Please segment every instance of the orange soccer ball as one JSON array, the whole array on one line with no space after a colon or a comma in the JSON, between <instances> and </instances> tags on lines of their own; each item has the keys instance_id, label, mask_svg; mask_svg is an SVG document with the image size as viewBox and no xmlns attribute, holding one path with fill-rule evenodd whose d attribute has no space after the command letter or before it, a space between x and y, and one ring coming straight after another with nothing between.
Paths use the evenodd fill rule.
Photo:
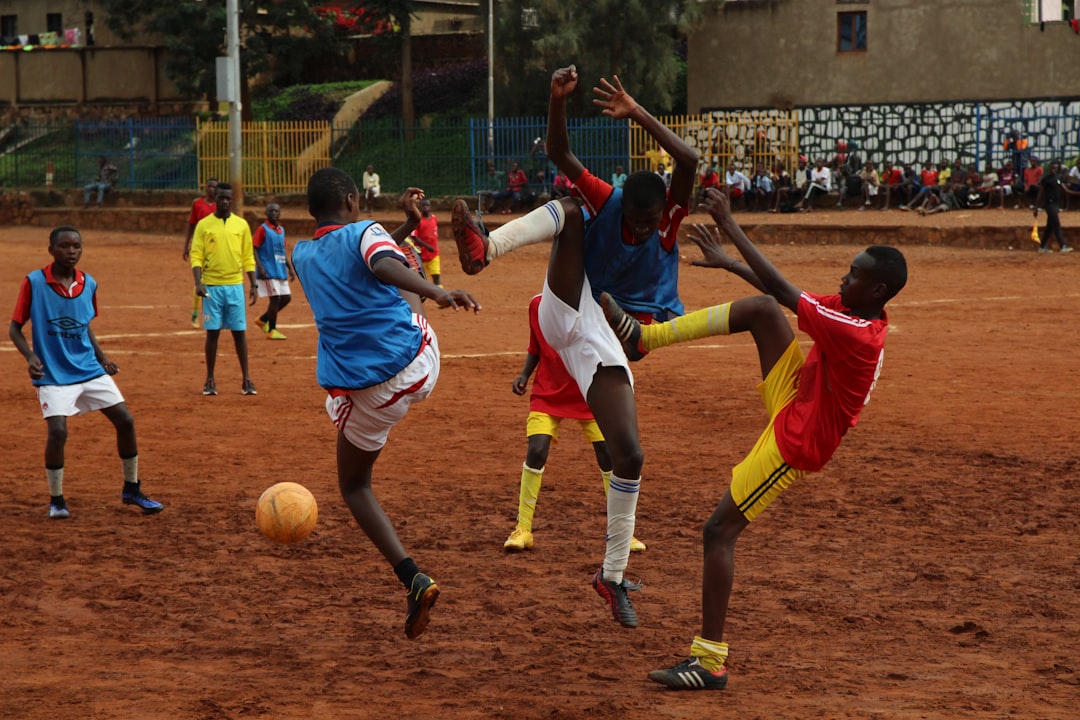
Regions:
<instances>
[{"instance_id":1,"label":"orange soccer ball","mask_svg":"<svg viewBox=\"0 0 1080 720\"><path fill-rule=\"evenodd\" d=\"M304 486L291 482L281 482L270 487L263 492L256 504L256 523L261 533L272 540L285 544L297 542L307 537L313 529L317 521L318 511L315 498Z\"/></svg>"}]
</instances>

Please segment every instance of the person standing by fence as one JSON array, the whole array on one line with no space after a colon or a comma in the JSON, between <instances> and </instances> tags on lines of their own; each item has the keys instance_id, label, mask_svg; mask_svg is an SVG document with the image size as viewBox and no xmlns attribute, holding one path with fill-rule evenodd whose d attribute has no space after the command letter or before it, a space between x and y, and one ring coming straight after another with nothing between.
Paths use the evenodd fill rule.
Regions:
<instances>
[{"instance_id":1,"label":"person standing by fence","mask_svg":"<svg viewBox=\"0 0 1080 720\"><path fill-rule=\"evenodd\" d=\"M195 199L192 203L182 257L184 261L189 261L192 241L196 225L205 217L215 212L216 206L216 195L218 184L218 178L207 178L204 196ZM192 306L191 324L194 329L200 328L199 318L202 308L202 298L194 291Z\"/></svg>"}]
</instances>

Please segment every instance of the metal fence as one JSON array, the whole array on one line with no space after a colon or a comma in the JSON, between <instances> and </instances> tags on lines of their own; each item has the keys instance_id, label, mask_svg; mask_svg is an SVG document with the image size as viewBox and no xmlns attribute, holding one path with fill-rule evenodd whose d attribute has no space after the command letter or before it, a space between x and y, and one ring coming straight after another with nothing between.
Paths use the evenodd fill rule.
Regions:
<instances>
[{"instance_id":1,"label":"metal fence","mask_svg":"<svg viewBox=\"0 0 1080 720\"><path fill-rule=\"evenodd\" d=\"M1004 160L1001 140L1013 128L1029 139L1032 151L1042 159L1062 156L1067 162L1080 155L1080 99L1058 101L855 106L720 112L702 115L659 118L698 151L701 163L722 170L731 162L749 175L759 163L769 167L782 160L791 168L799 154L830 159L839 140L846 140L868 160L901 162L942 161L960 157L981 164ZM408 128L393 118L338 126L323 122L245 122L242 134L244 186L255 193L303 193L311 171L333 165L358 178L369 164L380 174L383 192L397 193L410 186L421 186L432 196L471 195L488 188L488 163L505 172L514 161L527 171L532 192L548 191L556 171L544 151L546 117L444 119ZM0 188L41 188L50 180L58 188L76 188L94 180L101 155L119 169L118 189L199 189L207 177L229 178L227 123L199 122L187 117L65 123L19 123L0 129ZM571 147L587 168L606 180L619 164L629 172L655 167L659 148L642 128L625 120L596 117L567 119Z\"/></svg>"}]
</instances>

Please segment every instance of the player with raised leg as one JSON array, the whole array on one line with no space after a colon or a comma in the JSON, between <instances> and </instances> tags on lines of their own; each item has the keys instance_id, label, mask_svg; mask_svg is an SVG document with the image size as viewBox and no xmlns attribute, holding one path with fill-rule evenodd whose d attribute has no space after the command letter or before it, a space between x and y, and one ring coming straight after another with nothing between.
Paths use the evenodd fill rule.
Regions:
<instances>
[{"instance_id":1,"label":"player with raised leg","mask_svg":"<svg viewBox=\"0 0 1080 720\"><path fill-rule=\"evenodd\" d=\"M434 388L440 371L439 345L421 306L420 295L432 299L438 307L479 311L481 307L467 291L438 288L412 270L397 243L416 228L421 213L417 206L424 192L410 187L404 195L406 220L391 234L375 221L358 222L363 197L352 178L341 170L326 167L312 174L307 189L309 211L319 224L314 239L297 243L292 254L293 267L304 289L318 328L317 381L327 391L326 410L338 431L336 453L339 490L356 521L390 565L407 592L406 636L413 640L425 630L440 588L420 569L405 548L372 489L373 469L392 427L403 418L411 405L426 398Z\"/></svg>"},{"instance_id":2,"label":"player with raised leg","mask_svg":"<svg viewBox=\"0 0 1080 720\"><path fill-rule=\"evenodd\" d=\"M762 380L758 387L770 416L770 422L746 458L733 468L730 486L705 525L701 632L691 642L689 659L673 667L651 672L649 678L672 689L721 689L726 687L728 644L722 639L733 581L735 544L742 531L791 483L825 466L847 431L856 424L881 372L888 321L884 305L904 287L908 274L903 254L893 247L872 246L855 256L835 295L817 295L804 292L789 282L746 236L731 215L729 201L721 192L709 189L704 205L744 258L743 263L724 253L717 230L696 225L691 236L705 257L694 265L726 269L765 293L693 312L669 322L642 327L608 296L601 297L606 316L629 352L639 355L659 347L707 336L751 332L758 350ZM799 328L815 341L805 359L782 307L797 314Z\"/></svg>"}]
</instances>

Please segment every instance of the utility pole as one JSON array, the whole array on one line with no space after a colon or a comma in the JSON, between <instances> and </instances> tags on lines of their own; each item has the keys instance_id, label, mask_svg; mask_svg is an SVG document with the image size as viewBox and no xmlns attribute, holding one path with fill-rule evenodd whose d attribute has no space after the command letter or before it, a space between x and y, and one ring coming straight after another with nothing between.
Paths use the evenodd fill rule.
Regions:
<instances>
[{"instance_id":1,"label":"utility pole","mask_svg":"<svg viewBox=\"0 0 1080 720\"><path fill-rule=\"evenodd\" d=\"M488 0L488 51L487 55L488 67L488 160L493 162L494 156L494 76L493 72L494 60L494 14L493 10L494 0Z\"/></svg>"},{"instance_id":2,"label":"utility pole","mask_svg":"<svg viewBox=\"0 0 1080 720\"><path fill-rule=\"evenodd\" d=\"M227 0L227 56L230 69L229 77L231 86L230 90L228 146L230 183L233 189L233 212L243 217L243 203L241 97L240 87L241 79L239 32L239 0Z\"/></svg>"}]
</instances>

